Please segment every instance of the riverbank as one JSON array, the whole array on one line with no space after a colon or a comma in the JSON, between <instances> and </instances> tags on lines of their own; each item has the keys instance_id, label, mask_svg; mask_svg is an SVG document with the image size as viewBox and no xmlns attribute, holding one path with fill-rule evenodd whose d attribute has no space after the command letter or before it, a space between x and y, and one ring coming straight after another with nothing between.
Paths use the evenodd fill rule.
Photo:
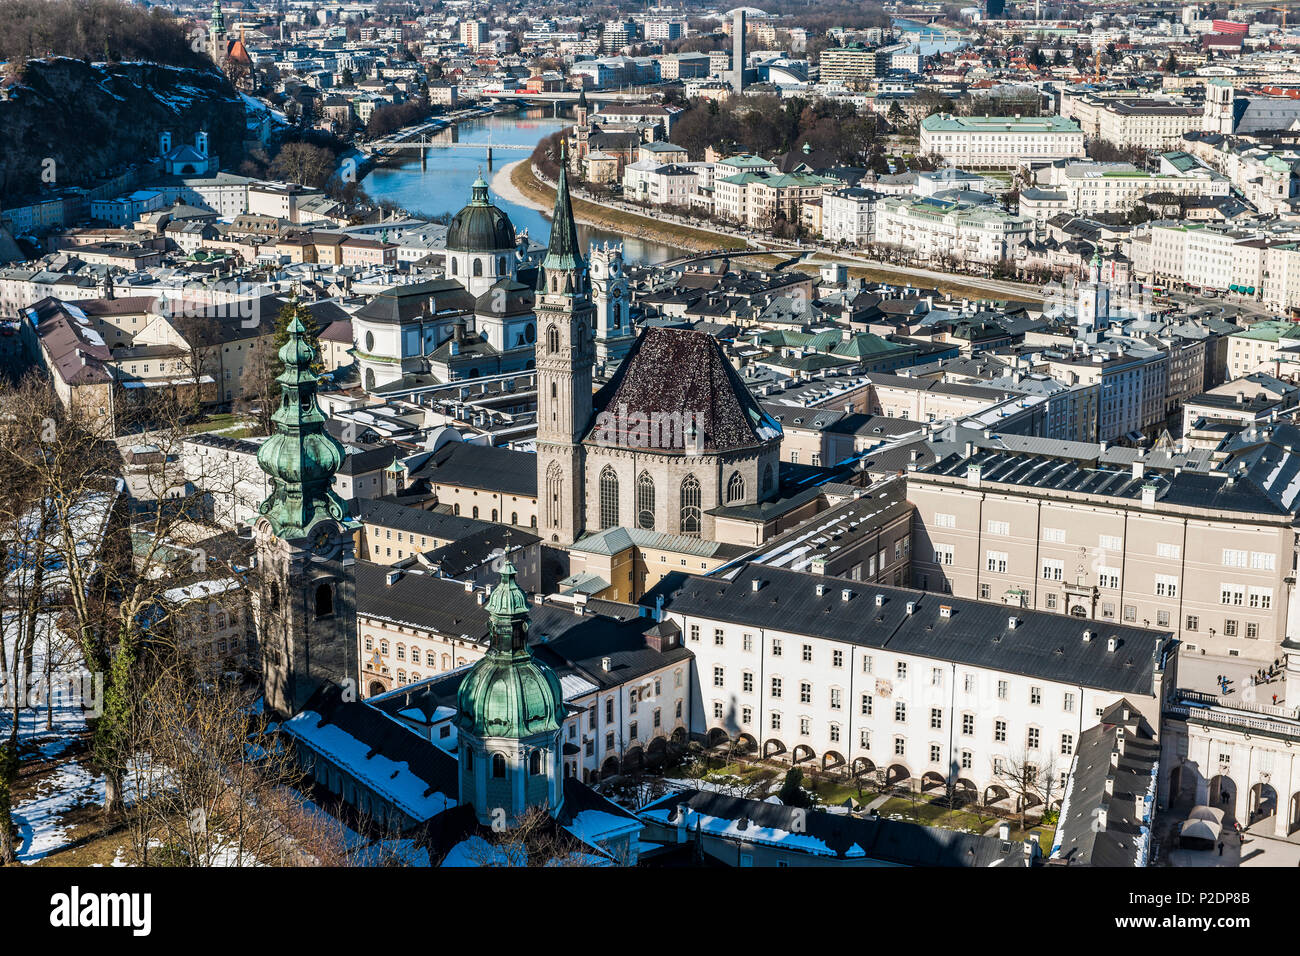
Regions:
<instances>
[{"instance_id":1,"label":"riverbank","mask_svg":"<svg viewBox=\"0 0 1300 956\"><path fill-rule=\"evenodd\" d=\"M743 249L747 247L743 239L723 233L669 224L649 217L612 209L575 197L572 201L575 219L579 222L616 233L672 246L686 252L705 251L722 248ZM540 211L549 216L554 206L555 189L535 176L530 159L523 159L503 167L493 176L492 189L504 199Z\"/></svg>"}]
</instances>

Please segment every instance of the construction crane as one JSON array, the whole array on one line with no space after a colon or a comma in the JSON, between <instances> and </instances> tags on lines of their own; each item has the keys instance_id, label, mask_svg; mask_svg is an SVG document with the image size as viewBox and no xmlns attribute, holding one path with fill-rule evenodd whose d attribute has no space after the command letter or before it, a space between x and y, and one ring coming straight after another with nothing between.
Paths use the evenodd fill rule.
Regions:
<instances>
[{"instance_id":1,"label":"construction crane","mask_svg":"<svg viewBox=\"0 0 1300 956\"><path fill-rule=\"evenodd\" d=\"M1267 9L1282 12L1281 30L1285 33L1286 27L1286 22L1288 7L1280 6L1272 6Z\"/></svg>"}]
</instances>

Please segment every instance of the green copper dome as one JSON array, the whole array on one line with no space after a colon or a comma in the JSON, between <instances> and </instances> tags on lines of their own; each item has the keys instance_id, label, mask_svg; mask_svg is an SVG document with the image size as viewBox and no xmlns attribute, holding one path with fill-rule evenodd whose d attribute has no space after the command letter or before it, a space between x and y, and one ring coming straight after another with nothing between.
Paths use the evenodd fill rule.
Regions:
<instances>
[{"instance_id":1,"label":"green copper dome","mask_svg":"<svg viewBox=\"0 0 1300 956\"><path fill-rule=\"evenodd\" d=\"M486 656L474 664L459 688L457 728L479 737L519 738L559 731L564 715L563 695L559 681L551 668L535 659L527 644L528 606L526 597L515 581L516 569L508 561L501 569L501 580L490 597L487 605L491 620L491 643Z\"/></svg>"},{"instance_id":2,"label":"green copper dome","mask_svg":"<svg viewBox=\"0 0 1300 956\"><path fill-rule=\"evenodd\" d=\"M347 504L331 490L333 478L342 465L346 454L344 447L326 431L326 418L315 399L319 377L310 369L316 354L304 337L305 328L296 315L288 326L289 338L277 354L285 367L276 380L281 386L280 404L272 415L275 430L257 451L258 464L271 480L271 493L259 507L259 513L267 517L276 535L285 538L302 537L318 521L327 517L341 522L348 518Z\"/></svg>"},{"instance_id":3,"label":"green copper dome","mask_svg":"<svg viewBox=\"0 0 1300 956\"><path fill-rule=\"evenodd\" d=\"M497 252L514 249L516 245L516 234L512 223L505 213L490 202L488 194L488 185L480 176L472 185L472 201L457 213L449 225L446 240L446 248L451 251L464 252Z\"/></svg>"}]
</instances>

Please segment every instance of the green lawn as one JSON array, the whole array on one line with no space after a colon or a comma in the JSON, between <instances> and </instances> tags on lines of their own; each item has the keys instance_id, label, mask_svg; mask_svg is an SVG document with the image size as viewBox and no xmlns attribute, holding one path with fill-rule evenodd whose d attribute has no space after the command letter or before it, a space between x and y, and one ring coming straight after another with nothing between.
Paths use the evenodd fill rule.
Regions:
<instances>
[{"instance_id":1,"label":"green lawn","mask_svg":"<svg viewBox=\"0 0 1300 956\"><path fill-rule=\"evenodd\" d=\"M245 417L231 413L214 413L198 421L191 423L187 426L189 433L208 433L219 432L222 436L232 438L244 438L255 433L252 424Z\"/></svg>"},{"instance_id":2,"label":"green lawn","mask_svg":"<svg viewBox=\"0 0 1300 956\"><path fill-rule=\"evenodd\" d=\"M882 817L898 817L905 820L930 826L982 833L998 821L991 816L981 817L971 812L962 810L953 810L919 798L915 804L907 797L892 797L877 809Z\"/></svg>"}]
</instances>

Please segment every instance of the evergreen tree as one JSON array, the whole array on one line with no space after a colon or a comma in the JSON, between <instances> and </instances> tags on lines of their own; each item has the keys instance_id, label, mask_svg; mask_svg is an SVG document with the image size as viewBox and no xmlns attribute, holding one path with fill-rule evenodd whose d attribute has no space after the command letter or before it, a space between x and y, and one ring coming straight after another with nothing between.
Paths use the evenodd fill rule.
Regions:
<instances>
[{"instance_id":1,"label":"evergreen tree","mask_svg":"<svg viewBox=\"0 0 1300 956\"><path fill-rule=\"evenodd\" d=\"M802 771L797 768L791 768L786 775L782 786L777 796L785 806L796 807L807 807L810 803L801 785L803 776Z\"/></svg>"},{"instance_id":2,"label":"evergreen tree","mask_svg":"<svg viewBox=\"0 0 1300 956\"><path fill-rule=\"evenodd\" d=\"M304 338L317 355L311 366L313 372L320 374L324 368L319 340L320 330L313 314L297 297L296 291L280 310L277 316L273 345L268 357L278 374L280 368L279 351L287 342L289 338L288 327L296 316L305 328Z\"/></svg>"}]
</instances>

